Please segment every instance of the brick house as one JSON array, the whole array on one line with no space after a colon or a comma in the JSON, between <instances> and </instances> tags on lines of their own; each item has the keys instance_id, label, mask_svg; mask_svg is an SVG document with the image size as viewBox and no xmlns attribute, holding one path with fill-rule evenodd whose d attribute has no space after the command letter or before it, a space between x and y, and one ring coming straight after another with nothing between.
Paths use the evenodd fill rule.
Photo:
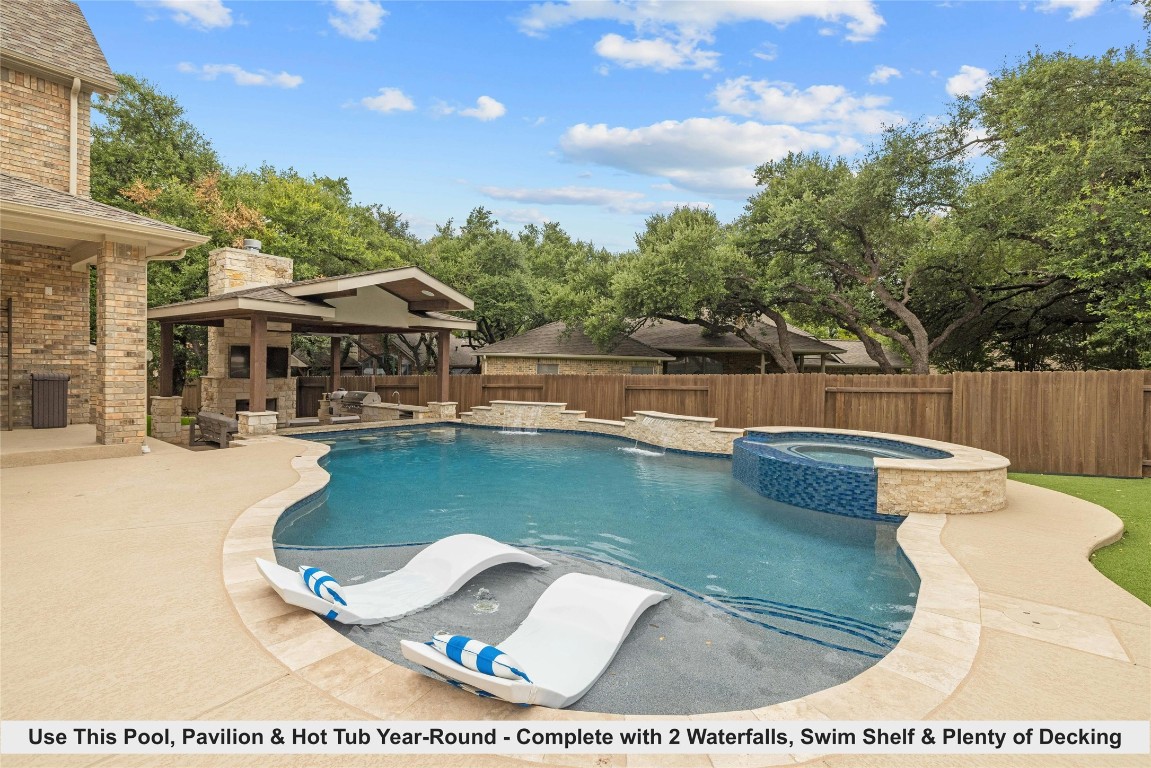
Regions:
<instances>
[{"instance_id":1,"label":"brick house","mask_svg":"<svg viewBox=\"0 0 1151 768\"><path fill-rule=\"evenodd\" d=\"M482 362L482 374L661 374L663 364L674 361L674 357L627 336L609 350L601 350L587 335L561 322L553 322L508 339L478 349L476 353Z\"/></svg>"},{"instance_id":2,"label":"brick house","mask_svg":"<svg viewBox=\"0 0 1151 768\"><path fill-rule=\"evenodd\" d=\"M660 319L640 328L609 350L600 350L590 338L560 322L554 322L477 350L476 354L482 361L482 372L489 374L669 374L710 373L735 374L772 373L780 370L766 354L732 334L709 335L699 326ZM821 340L799 329L789 329L789 340L800 371L824 371L834 373L879 373L879 366L869 358L861 341ZM753 331L760 334L776 332L770 323L762 322ZM888 359L897 370L905 367L905 363L889 351Z\"/></svg>"},{"instance_id":3,"label":"brick house","mask_svg":"<svg viewBox=\"0 0 1151 768\"><path fill-rule=\"evenodd\" d=\"M185 249L205 243L208 237L96 202L90 199L90 112L92 94L114 95L118 85L79 7L67 0L5 0L0 6L0 242L0 300L7 316L5 348L9 350L0 382L0 423L6 429L31 425L31 372L47 371L69 374L68 424L95 423L97 444L143 443L146 426L146 363L147 261L180 259ZM90 361L90 309L94 309L96 332L95 359ZM94 307L89 307L89 273L94 267L97 287Z\"/></svg>"}]
</instances>

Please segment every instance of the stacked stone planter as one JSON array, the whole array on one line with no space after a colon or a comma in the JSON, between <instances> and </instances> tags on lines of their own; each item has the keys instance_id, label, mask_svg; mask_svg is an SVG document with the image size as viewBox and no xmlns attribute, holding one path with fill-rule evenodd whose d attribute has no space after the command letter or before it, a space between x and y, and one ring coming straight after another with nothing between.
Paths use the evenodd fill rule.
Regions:
<instances>
[{"instance_id":1,"label":"stacked stone planter","mask_svg":"<svg viewBox=\"0 0 1151 768\"><path fill-rule=\"evenodd\" d=\"M565 403L557 403L497 400L486 406L474 406L470 412L461 414L462 423L509 429L537 429L595 433L619 436L653 446L685 451L720 454L732 454L732 440L743 435L742 429L715 428L715 418L685 416L649 411L637 411L636 415L620 421L586 418L586 411L568 410Z\"/></svg>"}]
</instances>

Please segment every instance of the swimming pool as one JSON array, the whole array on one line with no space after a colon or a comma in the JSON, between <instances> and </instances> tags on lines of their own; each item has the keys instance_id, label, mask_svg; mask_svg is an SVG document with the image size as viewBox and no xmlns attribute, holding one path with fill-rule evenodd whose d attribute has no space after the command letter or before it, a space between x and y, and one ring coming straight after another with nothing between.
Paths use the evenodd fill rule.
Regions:
<instances>
[{"instance_id":1,"label":"swimming pool","mask_svg":"<svg viewBox=\"0 0 1151 768\"><path fill-rule=\"evenodd\" d=\"M653 577L692 597L706 599L767 629L810 640L814 654L829 647L878 659L894 646L911 616L919 579L896 545L894 523L832 516L765 499L733 478L730 460L673 453L655 455L619 450L628 444L607 438L564 434L510 435L482 429L444 428L388 430L318 437L332 446L325 464L332 478L325 494L288 511L277 524L273 537L278 547L360 548L431 541L455 533L474 531L511 544L549 548Z\"/></svg>"}]
</instances>

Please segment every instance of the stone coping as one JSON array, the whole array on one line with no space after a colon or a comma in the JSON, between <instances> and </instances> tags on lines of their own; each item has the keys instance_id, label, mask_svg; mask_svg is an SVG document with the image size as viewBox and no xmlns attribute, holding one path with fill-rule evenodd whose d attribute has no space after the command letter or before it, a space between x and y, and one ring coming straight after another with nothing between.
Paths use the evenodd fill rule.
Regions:
<instances>
[{"instance_id":1,"label":"stone coping","mask_svg":"<svg viewBox=\"0 0 1151 768\"><path fill-rule=\"evenodd\" d=\"M490 400L489 404L510 404L517 405L538 406L542 407L547 406L565 408L567 404L566 402L550 402L528 401L494 400Z\"/></svg>"},{"instance_id":2,"label":"stone coping","mask_svg":"<svg viewBox=\"0 0 1151 768\"><path fill-rule=\"evenodd\" d=\"M295 675L370 718L409 720L454 719L576 720L650 720L665 717L564 711L537 707L525 708L472 696L364 650L327 626L316 614L283 603L257 571L254 558L275 559L271 535L277 519L290 506L323 490L330 476L318 463L330 448L322 443L300 440L301 454L291 462L300 479L292 486L251 506L236 519L225 538L222 561L223 581L238 614L252 637ZM895 648L872 668L845 683L801 698L756 709L692 715L685 720L784 720L863 719L918 720L926 717L958 689L970 671L979 647L981 630L980 589L944 546L941 537L947 517L913 513L897 530L897 541L921 577L919 596L909 628ZM817 754L749 755L741 764L751 768L820 759ZM539 756L538 761L554 764L557 756ZM262 440L292 440L280 435L256 438Z\"/></svg>"},{"instance_id":3,"label":"stone coping","mask_svg":"<svg viewBox=\"0 0 1151 768\"><path fill-rule=\"evenodd\" d=\"M713 424L719 419L712 417L701 417L673 414L663 412L651 411L634 411L637 417L643 416L665 420L705 423L709 423Z\"/></svg>"},{"instance_id":4,"label":"stone coping","mask_svg":"<svg viewBox=\"0 0 1151 768\"><path fill-rule=\"evenodd\" d=\"M862 436L883 439L942 450L952 454L952 458L932 459L904 459L877 457L873 459L874 467L879 468L946 472L966 472L1005 469L1011 465L1007 458L995 453L972 447L924 438L897 434L843 429L776 426L750 427L745 430L749 435L754 433L781 434L796 432Z\"/></svg>"}]
</instances>

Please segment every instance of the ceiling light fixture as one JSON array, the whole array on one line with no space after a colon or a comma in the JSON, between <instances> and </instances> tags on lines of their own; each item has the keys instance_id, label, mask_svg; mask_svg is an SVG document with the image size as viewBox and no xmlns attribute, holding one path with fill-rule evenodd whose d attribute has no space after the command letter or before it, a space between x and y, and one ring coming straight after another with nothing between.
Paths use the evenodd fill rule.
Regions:
<instances>
[{"instance_id":1,"label":"ceiling light fixture","mask_svg":"<svg viewBox=\"0 0 1151 768\"><path fill-rule=\"evenodd\" d=\"M424 289L425 290L421 290L421 293L426 296L430 297L434 297L435 293L431 291Z\"/></svg>"}]
</instances>

